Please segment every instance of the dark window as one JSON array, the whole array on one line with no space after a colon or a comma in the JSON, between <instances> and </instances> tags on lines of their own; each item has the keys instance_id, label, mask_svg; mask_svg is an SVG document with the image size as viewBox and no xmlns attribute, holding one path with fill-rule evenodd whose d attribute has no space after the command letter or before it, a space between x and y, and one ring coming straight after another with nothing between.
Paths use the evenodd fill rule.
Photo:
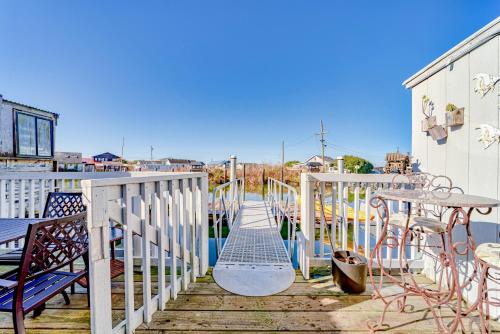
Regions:
<instances>
[{"instance_id":1,"label":"dark window","mask_svg":"<svg viewBox=\"0 0 500 334\"><path fill-rule=\"evenodd\" d=\"M16 126L17 134L17 154L20 156L30 156L51 157L53 154L53 121L51 120L19 112L17 114L17 122Z\"/></svg>"}]
</instances>

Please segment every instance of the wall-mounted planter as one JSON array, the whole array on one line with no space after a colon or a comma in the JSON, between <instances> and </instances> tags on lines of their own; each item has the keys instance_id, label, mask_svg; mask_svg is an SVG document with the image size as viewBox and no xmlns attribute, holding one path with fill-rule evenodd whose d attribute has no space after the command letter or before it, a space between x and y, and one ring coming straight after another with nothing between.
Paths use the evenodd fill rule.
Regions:
<instances>
[{"instance_id":1,"label":"wall-mounted planter","mask_svg":"<svg viewBox=\"0 0 500 334\"><path fill-rule=\"evenodd\" d=\"M446 111L445 116L446 114L446 126L450 127L453 126L459 126L464 124L464 108L460 108L449 111Z\"/></svg>"},{"instance_id":2,"label":"wall-mounted planter","mask_svg":"<svg viewBox=\"0 0 500 334\"><path fill-rule=\"evenodd\" d=\"M436 116L429 116L422 120L421 123L422 131L425 132L429 131L431 128L436 126L437 125Z\"/></svg>"},{"instance_id":3,"label":"wall-mounted planter","mask_svg":"<svg viewBox=\"0 0 500 334\"><path fill-rule=\"evenodd\" d=\"M443 126L439 125L435 125L435 126L429 129L429 133L433 139L434 140L438 141L443 139L447 137L447 131Z\"/></svg>"}]
</instances>

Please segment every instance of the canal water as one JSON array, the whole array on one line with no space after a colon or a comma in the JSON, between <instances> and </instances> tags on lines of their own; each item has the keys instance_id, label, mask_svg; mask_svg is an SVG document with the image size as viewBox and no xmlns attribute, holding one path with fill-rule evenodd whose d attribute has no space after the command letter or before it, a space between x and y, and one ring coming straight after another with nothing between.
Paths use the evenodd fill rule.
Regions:
<instances>
[{"instance_id":1,"label":"canal water","mask_svg":"<svg viewBox=\"0 0 500 334\"><path fill-rule=\"evenodd\" d=\"M245 193L245 200L265 200L267 193L267 189L262 189L262 192L257 192L253 189L251 189L255 191ZM214 266L217 259L216 255L215 242L215 238L209 238L209 265ZM364 243L365 233L364 222L360 222L359 230L358 235L358 239L362 245ZM376 244L376 240L373 229L370 234L370 248L373 249ZM327 243L323 243L325 253L325 257L331 254L331 246ZM292 263L294 268L298 268L297 255L296 250L293 256ZM317 253L318 255L321 245L319 240L315 242L316 255ZM397 258L397 249L393 249L393 258ZM384 258L387 257L387 252L384 246L383 253ZM325 201L331 203L331 197L329 198L325 198ZM287 247L287 240L284 239L285 247ZM225 238L222 238L222 245L225 241ZM296 241L294 249L297 249ZM351 233L348 238L352 239ZM410 251L409 246L406 252Z\"/></svg>"}]
</instances>

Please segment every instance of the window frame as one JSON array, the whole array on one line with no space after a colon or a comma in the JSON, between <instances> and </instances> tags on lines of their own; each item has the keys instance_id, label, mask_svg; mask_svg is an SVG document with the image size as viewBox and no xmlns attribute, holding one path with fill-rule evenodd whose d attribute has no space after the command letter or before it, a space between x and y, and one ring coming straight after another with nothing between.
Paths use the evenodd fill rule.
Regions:
<instances>
[{"instance_id":1,"label":"window frame","mask_svg":"<svg viewBox=\"0 0 500 334\"><path fill-rule=\"evenodd\" d=\"M31 113L26 112L18 110L15 110L15 149L17 157L29 158L54 159L54 120L50 118ZM20 154L19 129L19 117L20 113L27 116L34 117L35 121L35 155ZM50 126L50 155L39 155L39 151L38 128L38 120L40 119L49 122Z\"/></svg>"}]
</instances>

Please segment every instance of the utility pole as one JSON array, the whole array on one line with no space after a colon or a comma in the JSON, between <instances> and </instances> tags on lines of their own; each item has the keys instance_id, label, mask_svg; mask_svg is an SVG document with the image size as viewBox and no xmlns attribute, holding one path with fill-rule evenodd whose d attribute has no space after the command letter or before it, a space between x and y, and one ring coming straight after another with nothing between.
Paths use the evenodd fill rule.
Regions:
<instances>
[{"instance_id":1,"label":"utility pole","mask_svg":"<svg viewBox=\"0 0 500 334\"><path fill-rule=\"evenodd\" d=\"M150 146L150 159L152 162L153 158L153 150L154 150L153 146Z\"/></svg>"},{"instance_id":2,"label":"utility pole","mask_svg":"<svg viewBox=\"0 0 500 334\"><path fill-rule=\"evenodd\" d=\"M121 158L123 164L124 158L124 151L125 141L125 137L122 137L122 141L121 154Z\"/></svg>"},{"instance_id":3,"label":"utility pole","mask_svg":"<svg viewBox=\"0 0 500 334\"><path fill-rule=\"evenodd\" d=\"M322 154L322 171L325 172L325 156L324 151L326 146L324 136L326 133L324 130L323 123L321 119L320 124L320 134L319 132L321 146Z\"/></svg>"},{"instance_id":4,"label":"utility pole","mask_svg":"<svg viewBox=\"0 0 500 334\"><path fill-rule=\"evenodd\" d=\"M281 152L281 182L284 182L284 151L284 141L282 141Z\"/></svg>"}]
</instances>

